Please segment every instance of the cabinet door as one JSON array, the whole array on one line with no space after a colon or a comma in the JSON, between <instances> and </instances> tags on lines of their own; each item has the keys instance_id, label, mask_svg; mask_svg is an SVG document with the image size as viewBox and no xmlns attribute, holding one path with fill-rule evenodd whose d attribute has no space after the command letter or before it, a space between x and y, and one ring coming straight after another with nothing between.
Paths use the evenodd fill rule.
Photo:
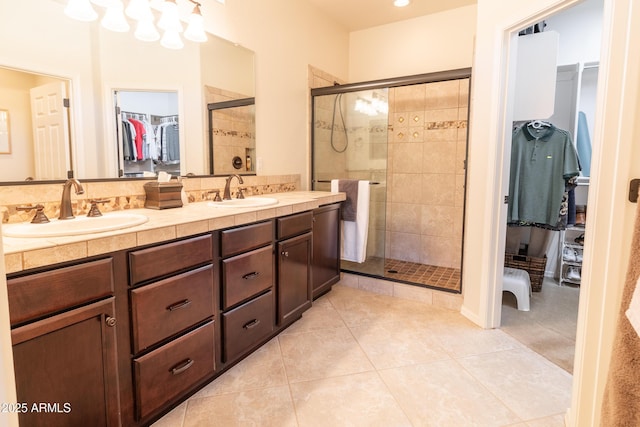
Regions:
<instances>
[{"instance_id":1,"label":"cabinet door","mask_svg":"<svg viewBox=\"0 0 640 427\"><path fill-rule=\"evenodd\" d=\"M114 298L110 298L17 328L12 331L13 350L17 395L17 401L27 403L26 413L19 413L20 426L119 426L119 402L116 360Z\"/></svg>"},{"instance_id":2,"label":"cabinet door","mask_svg":"<svg viewBox=\"0 0 640 427\"><path fill-rule=\"evenodd\" d=\"M317 208L313 213L313 240L312 263L312 287L314 299L331 289L331 286L340 280L340 204L334 204Z\"/></svg>"},{"instance_id":3,"label":"cabinet door","mask_svg":"<svg viewBox=\"0 0 640 427\"><path fill-rule=\"evenodd\" d=\"M281 325L289 323L300 317L303 311L310 307L312 298L311 289L311 274L310 270L312 233L307 233L278 243L278 273L277 302L278 324Z\"/></svg>"}]
</instances>

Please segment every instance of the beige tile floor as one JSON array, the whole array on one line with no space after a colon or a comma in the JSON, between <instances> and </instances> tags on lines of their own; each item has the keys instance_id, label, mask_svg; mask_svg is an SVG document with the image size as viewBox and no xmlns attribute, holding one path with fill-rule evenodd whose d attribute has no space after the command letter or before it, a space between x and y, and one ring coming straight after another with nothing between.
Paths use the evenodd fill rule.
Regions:
<instances>
[{"instance_id":1,"label":"beige tile floor","mask_svg":"<svg viewBox=\"0 0 640 427\"><path fill-rule=\"evenodd\" d=\"M418 302L371 293L337 284L327 295L318 299L300 320L158 421L153 427L233 426L476 426L559 427L564 425L564 414L570 405L571 375L500 330L482 330L458 313Z\"/></svg>"}]
</instances>

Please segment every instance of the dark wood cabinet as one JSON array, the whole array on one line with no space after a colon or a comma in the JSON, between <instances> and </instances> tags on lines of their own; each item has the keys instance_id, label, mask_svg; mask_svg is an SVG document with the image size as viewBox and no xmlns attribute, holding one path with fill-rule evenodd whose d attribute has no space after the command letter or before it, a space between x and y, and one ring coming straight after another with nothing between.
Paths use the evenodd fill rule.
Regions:
<instances>
[{"instance_id":1,"label":"dark wood cabinet","mask_svg":"<svg viewBox=\"0 0 640 427\"><path fill-rule=\"evenodd\" d=\"M211 321L155 350L133 359L134 375L136 385L137 419L144 419L189 390L204 379L211 376L215 368L214 359L214 323Z\"/></svg>"},{"instance_id":2,"label":"dark wood cabinet","mask_svg":"<svg viewBox=\"0 0 640 427\"><path fill-rule=\"evenodd\" d=\"M274 310L273 293L270 289L268 292L257 297L237 307L222 314L224 342L224 362L231 362L237 359L251 349L271 335L274 329Z\"/></svg>"},{"instance_id":3,"label":"dark wood cabinet","mask_svg":"<svg viewBox=\"0 0 640 427\"><path fill-rule=\"evenodd\" d=\"M310 263L311 259L311 245L312 237L311 232L306 233L278 243L278 287L277 291L278 299L278 325L284 325L288 324L299 318L312 304Z\"/></svg>"},{"instance_id":4,"label":"dark wood cabinet","mask_svg":"<svg viewBox=\"0 0 640 427\"><path fill-rule=\"evenodd\" d=\"M340 245L341 241L340 218L340 203L319 207L313 211L313 244L311 266L312 264L312 290L314 299L327 292L331 289L331 286L340 280Z\"/></svg>"},{"instance_id":5,"label":"dark wood cabinet","mask_svg":"<svg viewBox=\"0 0 640 427\"><path fill-rule=\"evenodd\" d=\"M295 321L312 305L312 299L325 292L339 279L340 205L334 204L316 209L217 231L112 253L75 262L9 275L7 281L18 401L37 406L20 415L20 424L27 426L142 426L151 424L197 390L248 355Z\"/></svg>"},{"instance_id":6,"label":"dark wood cabinet","mask_svg":"<svg viewBox=\"0 0 640 427\"><path fill-rule=\"evenodd\" d=\"M131 290L131 305L133 344L133 352L137 353L196 324L214 316L213 266L211 264L144 286Z\"/></svg>"},{"instance_id":7,"label":"dark wood cabinet","mask_svg":"<svg viewBox=\"0 0 640 427\"><path fill-rule=\"evenodd\" d=\"M277 303L278 325L282 326L290 324L301 316L304 311L311 307L312 301L311 285L312 213L310 211L292 215L286 217L278 218L278 237L279 241L277 245Z\"/></svg>"},{"instance_id":8,"label":"dark wood cabinet","mask_svg":"<svg viewBox=\"0 0 640 427\"><path fill-rule=\"evenodd\" d=\"M273 334L275 326L274 282L275 278L274 259L274 222L270 220L253 224L227 229L220 231L221 299L222 341L222 362L227 368L260 345Z\"/></svg>"},{"instance_id":9,"label":"dark wood cabinet","mask_svg":"<svg viewBox=\"0 0 640 427\"><path fill-rule=\"evenodd\" d=\"M217 295L215 291L214 238L212 234L207 234L129 252L129 287L131 336L130 359L133 375L127 380L133 384L130 399L134 398L135 422L144 425L214 375L216 368L216 317ZM131 424L131 419L123 424Z\"/></svg>"},{"instance_id":10,"label":"dark wood cabinet","mask_svg":"<svg viewBox=\"0 0 640 427\"><path fill-rule=\"evenodd\" d=\"M110 296L113 290L111 260L105 259L24 276L8 280L10 314L13 322L12 337L17 401L26 404L24 412L19 414L20 425L31 426L68 426L73 425L120 426L120 407L115 327L116 323L114 297ZM53 295L58 288L67 298L66 306L59 297ZM47 276L52 277L48 287L44 286ZM50 299L50 305L45 304L48 295ZM28 321L17 326L16 322Z\"/></svg>"}]
</instances>

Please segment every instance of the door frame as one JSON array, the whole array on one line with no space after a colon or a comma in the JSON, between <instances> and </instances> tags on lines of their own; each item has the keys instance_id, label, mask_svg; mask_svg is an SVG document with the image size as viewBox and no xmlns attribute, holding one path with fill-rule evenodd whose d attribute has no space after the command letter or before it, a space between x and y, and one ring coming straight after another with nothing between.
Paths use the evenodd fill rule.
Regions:
<instances>
[{"instance_id":1,"label":"door frame","mask_svg":"<svg viewBox=\"0 0 640 427\"><path fill-rule=\"evenodd\" d=\"M635 215L635 206L627 202L627 185L631 174L634 130L634 122L638 115L640 63L636 53L640 47L640 7L633 8L633 0L603 0L602 44L594 137L591 185L589 191L590 208L586 232L583 277L578 318L572 401L565 420L568 426L598 424L618 312L629 252L630 231ZM482 215L489 220L487 230L477 232L473 239L483 238L487 240L478 244L488 251L481 256L483 262L474 268L482 272L474 293L466 293L462 313L483 327L497 327L500 321L501 307L501 278L506 230L506 208L503 203L509 164L505 154L510 136L511 110L513 82L513 52L511 45L516 30L577 4L578 0L540 1L521 10L519 19L507 18L503 21L495 20L493 33L485 35L493 45L494 57L484 60L493 61L475 74L490 75L493 83L497 94L486 101L485 107L491 110L486 114L495 118L477 135L495 137L484 149L489 151L486 173L489 179L484 190L490 192ZM477 118L486 119L485 115L479 113Z\"/></svg>"}]
</instances>

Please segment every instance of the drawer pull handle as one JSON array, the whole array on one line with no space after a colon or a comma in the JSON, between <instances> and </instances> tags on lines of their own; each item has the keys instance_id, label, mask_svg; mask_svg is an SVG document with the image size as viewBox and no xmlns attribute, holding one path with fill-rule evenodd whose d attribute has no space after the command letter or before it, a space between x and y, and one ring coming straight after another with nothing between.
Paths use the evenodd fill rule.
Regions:
<instances>
[{"instance_id":1,"label":"drawer pull handle","mask_svg":"<svg viewBox=\"0 0 640 427\"><path fill-rule=\"evenodd\" d=\"M116 324L117 323L115 318L110 316L107 316L105 320L107 326L110 327L114 327Z\"/></svg>"},{"instance_id":2,"label":"drawer pull handle","mask_svg":"<svg viewBox=\"0 0 640 427\"><path fill-rule=\"evenodd\" d=\"M253 328L259 324L261 320L257 319L253 319L253 320L247 323L242 327L245 329L249 329Z\"/></svg>"},{"instance_id":3,"label":"drawer pull handle","mask_svg":"<svg viewBox=\"0 0 640 427\"><path fill-rule=\"evenodd\" d=\"M242 278L246 280L250 280L258 277L260 274L260 273L255 271L250 273L249 273L242 276Z\"/></svg>"},{"instance_id":4,"label":"drawer pull handle","mask_svg":"<svg viewBox=\"0 0 640 427\"><path fill-rule=\"evenodd\" d=\"M191 367L194 363L194 360L188 358L182 362L181 362L170 370L171 371L173 375L177 375L185 371Z\"/></svg>"},{"instance_id":5,"label":"drawer pull handle","mask_svg":"<svg viewBox=\"0 0 640 427\"><path fill-rule=\"evenodd\" d=\"M288 257L289 256L289 252L287 251L282 251L281 254L282 255L285 257Z\"/></svg>"},{"instance_id":6,"label":"drawer pull handle","mask_svg":"<svg viewBox=\"0 0 640 427\"><path fill-rule=\"evenodd\" d=\"M175 303L167 307L167 310L170 311L174 311L180 309L185 308L191 304L191 302L189 299L185 299L185 300Z\"/></svg>"}]
</instances>

